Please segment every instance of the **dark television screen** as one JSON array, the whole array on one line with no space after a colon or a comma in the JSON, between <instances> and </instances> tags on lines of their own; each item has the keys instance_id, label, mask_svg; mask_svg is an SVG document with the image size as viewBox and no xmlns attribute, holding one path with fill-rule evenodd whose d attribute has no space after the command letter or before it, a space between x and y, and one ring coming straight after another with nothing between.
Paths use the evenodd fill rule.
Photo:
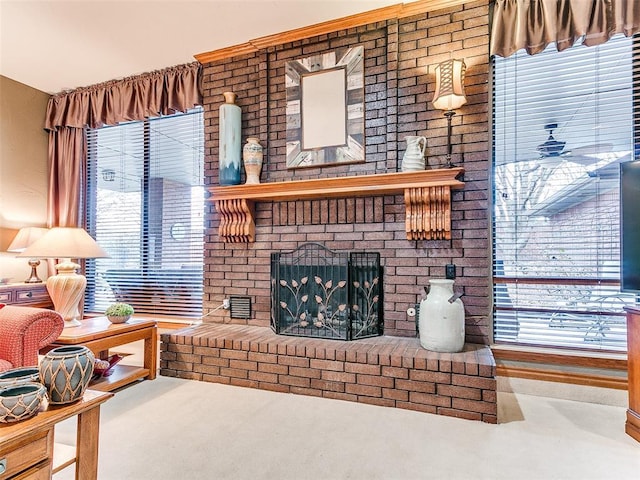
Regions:
<instances>
[{"instance_id":1,"label":"dark television screen","mask_svg":"<svg viewBox=\"0 0 640 480\"><path fill-rule=\"evenodd\" d=\"M627 292L640 292L640 161L621 163L621 173L620 177L621 187L621 290Z\"/></svg>"}]
</instances>

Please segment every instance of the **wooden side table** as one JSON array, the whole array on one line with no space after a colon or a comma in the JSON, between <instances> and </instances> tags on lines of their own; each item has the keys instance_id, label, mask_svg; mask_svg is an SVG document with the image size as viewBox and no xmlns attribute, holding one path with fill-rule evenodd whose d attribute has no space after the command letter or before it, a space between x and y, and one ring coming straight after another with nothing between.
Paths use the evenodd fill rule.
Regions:
<instances>
[{"instance_id":1,"label":"wooden side table","mask_svg":"<svg viewBox=\"0 0 640 480\"><path fill-rule=\"evenodd\" d=\"M97 480L99 433L99 423L100 405L109 399L114 394L87 390L82 399L67 405L43 405L37 415L29 419L13 423L0 425L0 466L0 478L50 479L53 472L54 428L56 424L76 415L78 423L75 456L63 463L65 467L75 462L75 480Z\"/></svg>"},{"instance_id":2,"label":"wooden side table","mask_svg":"<svg viewBox=\"0 0 640 480\"><path fill-rule=\"evenodd\" d=\"M105 317L83 318L81 326L66 328L50 348L81 344L89 348L97 358L107 359L109 353L109 349L139 340L144 340L144 358L142 366L136 366L116 364L111 375L101 378L90 384L90 389L102 391L111 391L143 378L151 380L156 379L157 369L157 352L158 346L156 321L132 317L127 323L113 324Z\"/></svg>"},{"instance_id":3,"label":"wooden side table","mask_svg":"<svg viewBox=\"0 0 640 480\"><path fill-rule=\"evenodd\" d=\"M627 317L628 359L627 363L628 375L628 384L629 406L626 416L625 432L636 440L640 442L640 309L631 307L626 307Z\"/></svg>"}]
</instances>

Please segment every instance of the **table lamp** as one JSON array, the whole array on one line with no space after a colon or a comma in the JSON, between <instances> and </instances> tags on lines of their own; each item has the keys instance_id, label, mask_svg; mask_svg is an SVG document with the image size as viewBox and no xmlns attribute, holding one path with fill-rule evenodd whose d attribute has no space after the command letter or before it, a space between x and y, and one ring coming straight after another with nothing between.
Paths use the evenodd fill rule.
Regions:
<instances>
[{"instance_id":1,"label":"table lamp","mask_svg":"<svg viewBox=\"0 0 640 480\"><path fill-rule=\"evenodd\" d=\"M464 90L464 82L466 66L463 60L457 59L450 59L439 64L435 69L436 79L436 89L432 103L434 108L445 111L444 115L447 117L447 147L446 166L449 168L453 166L451 162L452 150L451 136L452 132L451 120L455 114L454 110L467 103L467 101Z\"/></svg>"},{"instance_id":2,"label":"table lamp","mask_svg":"<svg viewBox=\"0 0 640 480\"><path fill-rule=\"evenodd\" d=\"M54 309L63 316L66 328L77 326L81 324L78 318L80 314L79 304L83 296L86 285L86 278L75 271L81 267L70 259L105 258L109 256L84 229L73 227L53 227L44 236L32 244L17 256L62 259L56 266L57 274L47 278L46 286L54 305Z\"/></svg>"},{"instance_id":3,"label":"table lamp","mask_svg":"<svg viewBox=\"0 0 640 480\"><path fill-rule=\"evenodd\" d=\"M20 229L18 233L9 246L7 250L9 252L22 252L33 243L44 235L48 230L47 228L35 227L25 227ZM31 274L29 278L25 280L25 283L42 283L42 280L38 276L37 271L40 261L38 258L31 258L28 263L31 267Z\"/></svg>"}]
</instances>

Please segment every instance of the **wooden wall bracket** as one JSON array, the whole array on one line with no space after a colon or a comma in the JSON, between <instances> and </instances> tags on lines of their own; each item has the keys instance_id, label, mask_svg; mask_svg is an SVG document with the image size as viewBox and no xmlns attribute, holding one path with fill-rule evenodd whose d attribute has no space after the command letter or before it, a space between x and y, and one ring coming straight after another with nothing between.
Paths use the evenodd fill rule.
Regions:
<instances>
[{"instance_id":1,"label":"wooden wall bracket","mask_svg":"<svg viewBox=\"0 0 640 480\"><path fill-rule=\"evenodd\" d=\"M406 214L406 231L408 240L451 239L451 189L463 188L464 183L456 178L464 172L464 168L454 168L330 178L231 186L210 187L211 197L220 216L219 234L223 241L233 243L255 242L254 201L286 201L404 194Z\"/></svg>"},{"instance_id":2,"label":"wooden wall bracket","mask_svg":"<svg viewBox=\"0 0 640 480\"><path fill-rule=\"evenodd\" d=\"M232 199L214 200L216 210L220 213L221 217L219 228L219 234L224 242L233 243L250 243L255 241L254 202L241 198Z\"/></svg>"},{"instance_id":3,"label":"wooden wall bracket","mask_svg":"<svg viewBox=\"0 0 640 480\"><path fill-rule=\"evenodd\" d=\"M415 188L404 189L406 218L406 232L408 240L422 240L451 239L451 189L449 185Z\"/></svg>"}]
</instances>

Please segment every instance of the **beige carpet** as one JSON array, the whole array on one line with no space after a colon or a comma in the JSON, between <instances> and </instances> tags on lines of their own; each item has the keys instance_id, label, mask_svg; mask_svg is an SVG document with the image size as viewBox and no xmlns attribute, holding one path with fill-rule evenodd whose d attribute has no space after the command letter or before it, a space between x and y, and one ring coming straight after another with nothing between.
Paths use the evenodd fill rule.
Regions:
<instances>
[{"instance_id":1,"label":"beige carpet","mask_svg":"<svg viewBox=\"0 0 640 480\"><path fill-rule=\"evenodd\" d=\"M498 393L499 425L493 425L397 409L163 377L153 381L140 382L120 391L102 407L99 480L185 479L296 479L593 479L638 480L640 469L640 445L624 433L625 408L512 393ZM56 427L56 441L67 444L75 443L75 422L68 421ZM56 474L55 480L73 479L73 466Z\"/></svg>"}]
</instances>

